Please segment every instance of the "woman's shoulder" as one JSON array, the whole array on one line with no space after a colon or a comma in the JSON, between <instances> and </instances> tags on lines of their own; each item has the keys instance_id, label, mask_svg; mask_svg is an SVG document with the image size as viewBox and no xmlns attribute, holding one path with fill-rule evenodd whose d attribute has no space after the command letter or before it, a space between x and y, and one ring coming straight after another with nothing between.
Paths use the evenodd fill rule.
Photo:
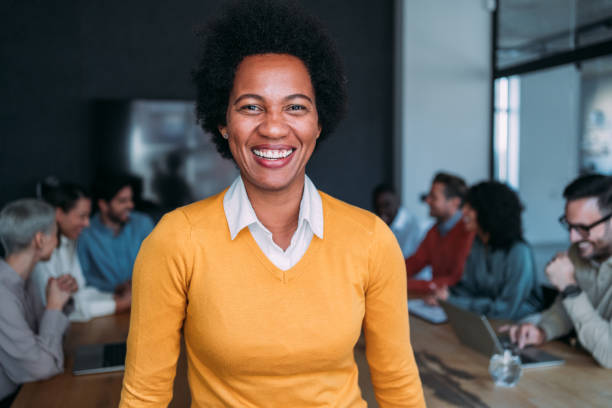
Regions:
<instances>
[{"instance_id":1,"label":"woman's shoulder","mask_svg":"<svg viewBox=\"0 0 612 408\"><path fill-rule=\"evenodd\" d=\"M323 192L319 192L322 199L325 224L325 230L333 235L337 234L343 236L344 239L353 238L357 239L360 237L370 240L375 236L381 237L388 236L395 240L393 233L385 223L378 216L371 212L333 197Z\"/></svg>"},{"instance_id":2,"label":"woman's shoulder","mask_svg":"<svg viewBox=\"0 0 612 408\"><path fill-rule=\"evenodd\" d=\"M202 223L207 223L209 224L219 216L224 217L222 202L225 191L224 191L215 195L192 203L178 208L164 215L161 221L181 223L185 223L193 226L202 225Z\"/></svg>"}]
</instances>

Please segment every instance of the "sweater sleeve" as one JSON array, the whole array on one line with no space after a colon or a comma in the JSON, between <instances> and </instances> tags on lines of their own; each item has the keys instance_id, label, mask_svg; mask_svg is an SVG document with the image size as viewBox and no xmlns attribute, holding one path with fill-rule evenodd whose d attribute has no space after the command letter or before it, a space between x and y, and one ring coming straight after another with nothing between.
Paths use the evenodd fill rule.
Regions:
<instances>
[{"instance_id":1,"label":"sweater sleeve","mask_svg":"<svg viewBox=\"0 0 612 408\"><path fill-rule=\"evenodd\" d=\"M410 342L406 289L406 278L403 255L392 233L383 222L377 219L372 245L369 256L369 271L370 275L366 290L364 328L366 343L366 355L369 365L376 398L381 408L400 407L425 407L422 387Z\"/></svg>"},{"instance_id":2,"label":"sweater sleeve","mask_svg":"<svg viewBox=\"0 0 612 408\"><path fill-rule=\"evenodd\" d=\"M604 319L593 307L588 298L587 294L583 292L576 297L563 299L562 303L574 326L580 342L593 356L603 367L612 368L612 321Z\"/></svg>"},{"instance_id":3,"label":"sweater sleeve","mask_svg":"<svg viewBox=\"0 0 612 408\"><path fill-rule=\"evenodd\" d=\"M193 263L193 248L191 242L191 228L184 214L179 209L165 216L141 246L133 271L131 320L127 346L126 367L121 398L120 407L166 407L172 399L173 384L180 347L181 331L186 311L188 286Z\"/></svg>"},{"instance_id":4,"label":"sweater sleeve","mask_svg":"<svg viewBox=\"0 0 612 408\"><path fill-rule=\"evenodd\" d=\"M463 229L461 229L462 234L460 240L454 240L455 244L452 252L444 255L450 256L453 259L450 263L451 267L448 269L448 273L444 276L433 276L432 282L438 287L446 286L449 287L454 285L461 280L466 262L470 252L474 236L472 233L465 233ZM464 221L458 221L462 223Z\"/></svg>"},{"instance_id":5,"label":"sweater sleeve","mask_svg":"<svg viewBox=\"0 0 612 408\"><path fill-rule=\"evenodd\" d=\"M0 313L0 356L2 360L2 369L13 382L18 384L45 379L62 372L64 368L64 358L62 346L63 335L69 324L67 317L60 310L45 310L42 314L37 333L33 331L28 324L23 310L11 294L1 294L6 298L2 303L2 309Z\"/></svg>"},{"instance_id":6,"label":"sweater sleeve","mask_svg":"<svg viewBox=\"0 0 612 408\"><path fill-rule=\"evenodd\" d=\"M551 340L566 335L571 332L573 325L563 305L562 299L558 296L552 306L542 312L542 317L538 326L543 329L546 334L546 339Z\"/></svg>"},{"instance_id":7,"label":"sweater sleeve","mask_svg":"<svg viewBox=\"0 0 612 408\"><path fill-rule=\"evenodd\" d=\"M533 260L529 246L519 244L511 248L502 270L493 271L501 275L498 279L499 292L496 297L479 296L475 282L478 278L478 271L466 269L475 267L477 263L467 263L465 272L468 279L464 279L462 283L473 282L472 291L467 291L465 285L459 285L451 291L448 301L460 307L485 315L490 318L504 318L515 319L520 318L520 309L523 303L529 296L535 280Z\"/></svg>"},{"instance_id":8,"label":"sweater sleeve","mask_svg":"<svg viewBox=\"0 0 612 408\"><path fill-rule=\"evenodd\" d=\"M433 228L429 230L429 231L417 249L416 252L405 260L405 267L408 278L416 274L426 266L430 265L431 261L431 255L429 249L431 238L433 232ZM410 282L412 283L412 279Z\"/></svg>"}]
</instances>

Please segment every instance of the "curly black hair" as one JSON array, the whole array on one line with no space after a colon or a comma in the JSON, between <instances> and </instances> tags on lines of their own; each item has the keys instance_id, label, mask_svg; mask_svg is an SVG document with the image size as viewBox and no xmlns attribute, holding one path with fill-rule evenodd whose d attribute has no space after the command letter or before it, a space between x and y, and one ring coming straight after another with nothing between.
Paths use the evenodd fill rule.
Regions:
<instances>
[{"instance_id":1,"label":"curly black hair","mask_svg":"<svg viewBox=\"0 0 612 408\"><path fill-rule=\"evenodd\" d=\"M333 131L344 115L346 108L347 92L343 66L334 44L318 21L304 12L302 8L292 1L256 0L245 0L231 4L219 18L211 22L198 33L203 38L202 57L192 75L197 88L196 113L198 121L204 130L210 132L220 154L227 159L232 157L227 141L223 139L218 129L218 125L226 125L226 114L229 97L238 65L246 56L270 53L292 55L302 60L309 72L315 95L315 100L320 125L322 130L318 140L320 142Z\"/></svg>"},{"instance_id":2,"label":"curly black hair","mask_svg":"<svg viewBox=\"0 0 612 408\"><path fill-rule=\"evenodd\" d=\"M524 208L516 192L506 185L499 182L491 181L485 181L472 186L468 191L465 201L476 211L478 224L483 231L489 234L489 240L488 244L494 249L499 249L508 250L512 245L518 241L524 241L522 225L522 212Z\"/></svg>"}]
</instances>

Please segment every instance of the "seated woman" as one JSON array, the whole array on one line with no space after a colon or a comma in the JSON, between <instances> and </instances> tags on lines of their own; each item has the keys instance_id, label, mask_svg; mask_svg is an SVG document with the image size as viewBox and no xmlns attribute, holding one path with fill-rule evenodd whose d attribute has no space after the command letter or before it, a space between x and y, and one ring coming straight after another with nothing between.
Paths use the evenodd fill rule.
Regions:
<instances>
[{"instance_id":1,"label":"seated woman","mask_svg":"<svg viewBox=\"0 0 612 408\"><path fill-rule=\"evenodd\" d=\"M76 185L67 183L54 186L45 186L42 192L43 197L47 202L55 207L56 215L59 231L59 244L49 260L37 264L32 275L30 290L33 295L41 298L43 305L46 301L45 296L45 289L49 278L67 274L73 276L78 284L79 290L73 295L74 301L74 310L69 317L71 321L86 321L99 316L122 312L130 308L131 300L131 291L126 290L119 294L105 293L91 286L87 286L76 251L77 239L83 229L89 225L89 218L91 210L91 200L85 190Z\"/></svg>"},{"instance_id":2,"label":"seated woman","mask_svg":"<svg viewBox=\"0 0 612 408\"><path fill-rule=\"evenodd\" d=\"M437 290L435 296L439 299L446 300L458 306L492 318L517 320L542 309L542 294L537 279L532 251L523 238L521 214L523 208L516 193L505 185L498 182L482 182L470 188L463 210L463 216L467 228L477 233L466 262L462 279L449 289L445 287Z\"/></svg>"},{"instance_id":3,"label":"seated woman","mask_svg":"<svg viewBox=\"0 0 612 408\"><path fill-rule=\"evenodd\" d=\"M4 247L6 256L4 260L0 259L0 407L9 407L21 383L44 379L63 371L64 358L62 346L62 337L69 324L69 320L63 312L64 307L77 285L72 277L65 276L49 279L46 289L48 302L46 308L42 308L27 294L26 285L35 263L49 258L57 244L57 229L54 209L42 201L31 199L24 199L7 204L0 213L0 241Z\"/></svg>"}]
</instances>

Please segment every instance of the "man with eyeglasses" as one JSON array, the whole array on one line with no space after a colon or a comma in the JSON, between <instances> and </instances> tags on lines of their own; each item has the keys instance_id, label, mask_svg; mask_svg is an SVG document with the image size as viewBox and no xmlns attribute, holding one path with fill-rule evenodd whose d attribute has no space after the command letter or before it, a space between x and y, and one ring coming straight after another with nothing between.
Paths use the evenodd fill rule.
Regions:
<instances>
[{"instance_id":1,"label":"man with eyeglasses","mask_svg":"<svg viewBox=\"0 0 612 408\"><path fill-rule=\"evenodd\" d=\"M562 194L566 200L565 213L560 219L561 224L569 231L571 245L568 252L559 253L549 263L545 269L550 282L561 292L554 304L547 310L543 312L541 320L537 326L530 323L502 327L502 331L509 331L511 339L521 348L528 345L539 345L547 341L566 335L574 328L581 345L590 352L598 363L607 368L612 368L612 177L595 174L580 177L568 185Z\"/></svg>"}]
</instances>

